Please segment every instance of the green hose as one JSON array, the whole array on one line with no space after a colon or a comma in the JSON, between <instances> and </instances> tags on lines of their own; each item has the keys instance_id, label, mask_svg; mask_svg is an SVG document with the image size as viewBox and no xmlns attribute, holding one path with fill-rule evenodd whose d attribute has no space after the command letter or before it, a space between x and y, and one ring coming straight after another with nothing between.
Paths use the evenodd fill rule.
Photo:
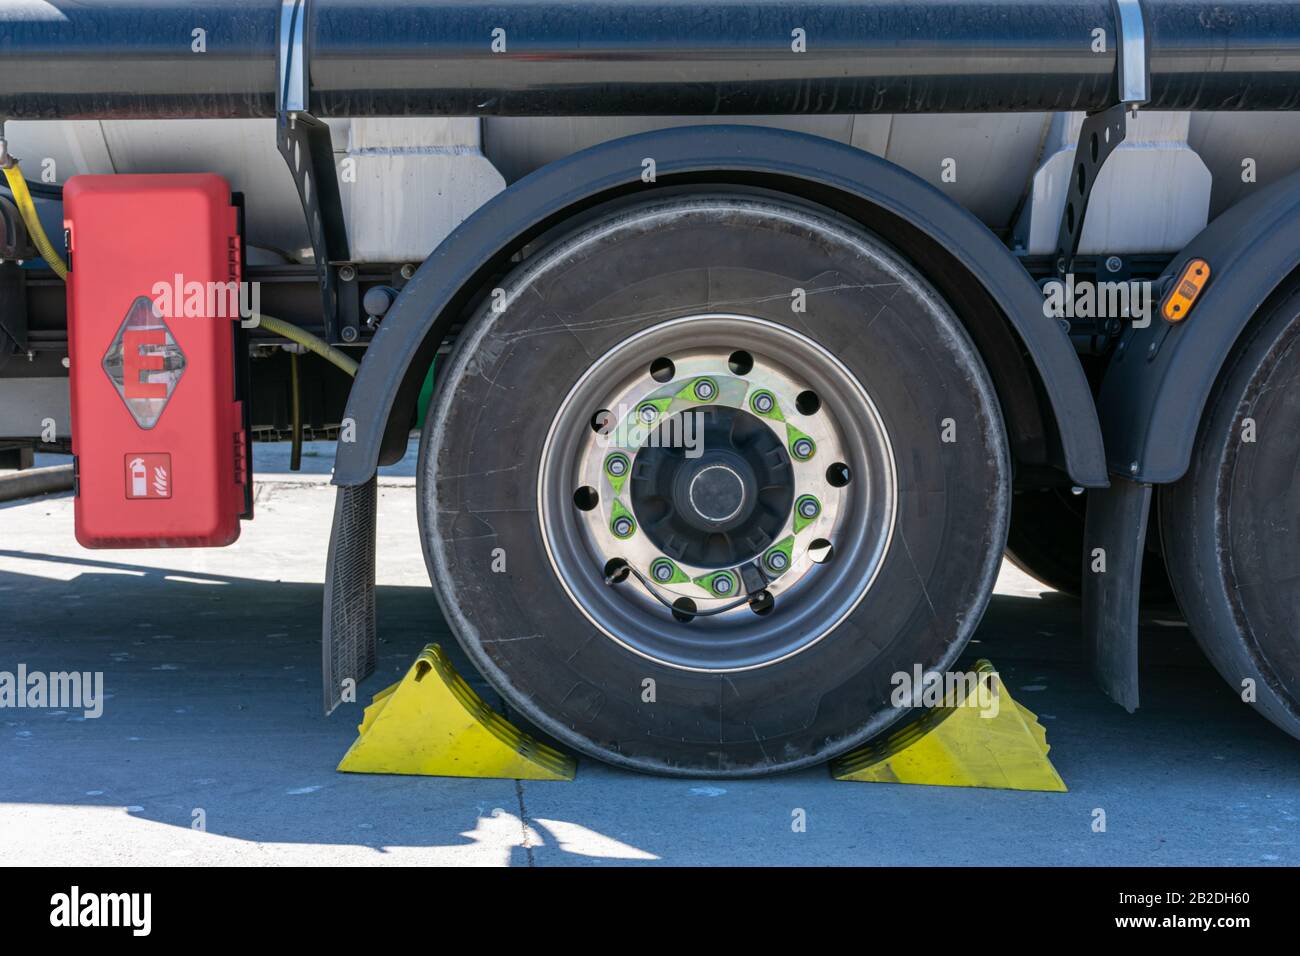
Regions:
<instances>
[{"instance_id":1,"label":"green hose","mask_svg":"<svg viewBox=\"0 0 1300 956\"><path fill-rule=\"evenodd\" d=\"M257 326L296 343L330 362L354 378L358 368L358 363L339 349L333 347L320 338L290 323L273 317L258 313L253 316L257 321Z\"/></svg>"},{"instance_id":2,"label":"green hose","mask_svg":"<svg viewBox=\"0 0 1300 956\"><path fill-rule=\"evenodd\" d=\"M291 427L292 431L290 461L289 467L292 472L300 471L301 465L303 438L303 427L301 411L301 388L299 368L299 352L290 352L291 382Z\"/></svg>"}]
</instances>

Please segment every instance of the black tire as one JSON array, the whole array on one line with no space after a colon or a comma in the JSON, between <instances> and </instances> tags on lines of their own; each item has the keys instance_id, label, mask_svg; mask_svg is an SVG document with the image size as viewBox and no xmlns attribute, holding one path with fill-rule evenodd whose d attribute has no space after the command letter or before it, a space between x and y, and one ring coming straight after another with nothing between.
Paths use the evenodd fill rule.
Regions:
<instances>
[{"instance_id":1,"label":"black tire","mask_svg":"<svg viewBox=\"0 0 1300 956\"><path fill-rule=\"evenodd\" d=\"M1207 403L1188 473L1161 495L1163 539L1173 587L1195 638L1224 679L1240 694L1247 680L1254 682L1257 710L1290 734L1300 739L1300 512L1295 483L1300 467L1300 284L1296 284L1258 315L1231 355ZM1253 421L1254 441L1250 441L1249 420Z\"/></svg>"},{"instance_id":2,"label":"black tire","mask_svg":"<svg viewBox=\"0 0 1300 956\"><path fill-rule=\"evenodd\" d=\"M1014 493L1006 553L1009 560L1027 574L1060 592L1075 597L1081 595L1084 552L1085 513L1087 494L1075 495L1065 488L1021 489ZM1159 545L1158 522L1153 518L1143 561L1141 601L1144 605L1167 605L1173 601L1173 594Z\"/></svg>"},{"instance_id":3,"label":"black tire","mask_svg":"<svg viewBox=\"0 0 1300 956\"><path fill-rule=\"evenodd\" d=\"M643 772L742 777L819 763L871 738L906 713L890 704L893 674L950 667L971 636L991 595L1005 542L1009 492L1008 450L998 404L986 370L963 328L933 289L884 243L824 210L744 196L680 196L645 201L586 224L535 252L503 282L505 310L494 312L490 297L466 326L452 359L440 368L439 385L422 434L419 477L421 531L429 570L444 613L469 657L512 706L552 737L586 754ZM679 317L722 310L754 317L816 342L865 384L891 440L898 486L891 541L866 592L826 638L773 663L722 674L683 669L633 652L596 627L559 579L538 514L545 440L571 389L598 357L637 334ZM791 291L808 289L806 313L791 311ZM956 441L943 442L944 419L954 419ZM665 615L656 628L689 627ZM655 702L644 701L645 680L653 679ZM507 561L504 573L492 573L494 556Z\"/></svg>"}]
</instances>

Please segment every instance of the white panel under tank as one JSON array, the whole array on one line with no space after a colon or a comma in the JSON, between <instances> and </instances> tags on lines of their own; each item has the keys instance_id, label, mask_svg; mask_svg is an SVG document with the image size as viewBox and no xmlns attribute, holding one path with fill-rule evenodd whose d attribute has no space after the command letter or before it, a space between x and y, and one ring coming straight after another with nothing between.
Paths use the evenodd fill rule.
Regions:
<instances>
[{"instance_id":1,"label":"white panel under tank","mask_svg":"<svg viewBox=\"0 0 1300 956\"><path fill-rule=\"evenodd\" d=\"M1112 254L1177 252L1207 224L1212 183L1211 171L1188 145L1189 113L1141 112L1130 118L1126 139L1105 162L1091 192L1079 249L1080 254ZM1056 114L1045 144L1043 160L1033 178L1030 196L1014 232L1016 246L1036 255L1055 253L1060 219L1073 174L1074 159L1083 113Z\"/></svg>"},{"instance_id":2,"label":"white panel under tank","mask_svg":"<svg viewBox=\"0 0 1300 956\"><path fill-rule=\"evenodd\" d=\"M421 262L459 223L506 186L503 177L481 153L480 124L477 119L366 119L351 119L345 150L337 155L343 204L353 259L360 261Z\"/></svg>"},{"instance_id":3,"label":"white panel under tank","mask_svg":"<svg viewBox=\"0 0 1300 956\"><path fill-rule=\"evenodd\" d=\"M1013 225L1013 240L1033 253L1053 253L1081 113L887 116L532 118L447 119L387 118L330 120L337 161L348 166L341 183L354 258L364 262L419 262L467 215L521 175L591 144L646 129L723 122L776 126L831 138L880 155L926 179L999 232ZM1182 248L1208 218L1300 166L1300 114L1255 113L1185 114L1141 111L1132 122L1130 137L1105 164L1093 195L1083 237L1082 252L1168 252ZM29 178L64 182L75 173L217 172L245 195L248 243L278 251L286 259L306 261L310 256L303 214L289 172L276 148L274 120L208 120L10 121L5 131ZM1256 179L1243 178L1242 163L1248 159ZM57 212L50 213L51 229L57 233Z\"/></svg>"},{"instance_id":4,"label":"white panel under tank","mask_svg":"<svg viewBox=\"0 0 1300 956\"><path fill-rule=\"evenodd\" d=\"M174 120L11 122L5 127L11 150L19 157L28 178L62 183L76 174L203 172L219 173L245 196L246 233L249 245L275 250L288 261L310 261L311 253L303 212L288 168L277 149L274 120ZM422 261L451 229L505 186L501 177L481 152L478 119L400 119L330 120L353 259L360 261L389 262Z\"/></svg>"}]
</instances>

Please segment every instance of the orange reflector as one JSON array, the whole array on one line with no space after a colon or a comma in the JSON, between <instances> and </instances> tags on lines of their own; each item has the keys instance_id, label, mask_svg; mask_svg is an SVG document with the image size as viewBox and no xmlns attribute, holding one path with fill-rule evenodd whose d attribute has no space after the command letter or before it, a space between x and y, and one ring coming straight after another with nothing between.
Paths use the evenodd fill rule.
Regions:
<instances>
[{"instance_id":1,"label":"orange reflector","mask_svg":"<svg viewBox=\"0 0 1300 956\"><path fill-rule=\"evenodd\" d=\"M1211 275L1208 263L1201 259L1193 259L1188 262L1179 278L1167 294L1162 307L1162 313L1165 319L1171 322L1179 322L1187 316Z\"/></svg>"}]
</instances>

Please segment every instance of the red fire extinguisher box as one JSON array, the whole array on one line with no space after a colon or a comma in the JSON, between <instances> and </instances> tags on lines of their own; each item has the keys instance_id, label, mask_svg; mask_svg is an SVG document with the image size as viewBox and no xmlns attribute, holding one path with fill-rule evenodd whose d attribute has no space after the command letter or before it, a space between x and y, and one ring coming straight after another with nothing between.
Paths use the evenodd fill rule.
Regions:
<instances>
[{"instance_id":1,"label":"red fire extinguisher box","mask_svg":"<svg viewBox=\"0 0 1300 956\"><path fill-rule=\"evenodd\" d=\"M206 174L73 176L63 194L71 266L67 283L72 443L77 479L75 526L77 541L89 548L222 546L238 539L248 473L242 406L236 397L234 344L240 316L240 237L229 185L222 177Z\"/></svg>"}]
</instances>

